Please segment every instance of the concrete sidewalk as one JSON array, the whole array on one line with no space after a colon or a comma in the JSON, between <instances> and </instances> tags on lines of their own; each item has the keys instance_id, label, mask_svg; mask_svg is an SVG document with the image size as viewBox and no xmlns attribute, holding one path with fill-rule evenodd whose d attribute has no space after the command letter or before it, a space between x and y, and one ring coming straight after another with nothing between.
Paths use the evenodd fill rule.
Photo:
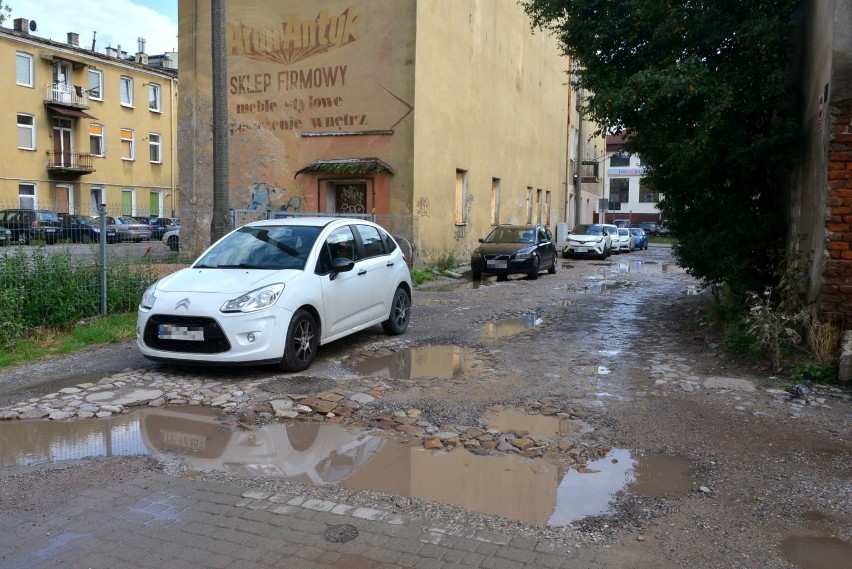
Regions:
<instances>
[{"instance_id":1,"label":"concrete sidewalk","mask_svg":"<svg viewBox=\"0 0 852 569\"><path fill-rule=\"evenodd\" d=\"M636 567L636 559L625 557L610 549L563 546L452 525L437 520L423 521L404 515L298 496L174 477L159 473L135 478L107 490L87 489L47 515L29 515L25 512L0 519L0 569L88 568L92 569L141 568L168 569L194 567L225 568L326 568L383 569L400 567L515 569L521 567L566 568Z\"/></svg>"}]
</instances>

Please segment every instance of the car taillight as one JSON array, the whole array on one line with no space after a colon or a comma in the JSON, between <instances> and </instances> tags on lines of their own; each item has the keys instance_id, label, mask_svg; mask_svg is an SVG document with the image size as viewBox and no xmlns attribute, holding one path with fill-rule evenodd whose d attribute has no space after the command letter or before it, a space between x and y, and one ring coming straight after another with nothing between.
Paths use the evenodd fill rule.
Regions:
<instances>
[{"instance_id":1,"label":"car taillight","mask_svg":"<svg viewBox=\"0 0 852 569\"><path fill-rule=\"evenodd\" d=\"M39 220L36 219L32 221L31 226L33 228L38 228L40 227L40 223Z\"/></svg>"}]
</instances>

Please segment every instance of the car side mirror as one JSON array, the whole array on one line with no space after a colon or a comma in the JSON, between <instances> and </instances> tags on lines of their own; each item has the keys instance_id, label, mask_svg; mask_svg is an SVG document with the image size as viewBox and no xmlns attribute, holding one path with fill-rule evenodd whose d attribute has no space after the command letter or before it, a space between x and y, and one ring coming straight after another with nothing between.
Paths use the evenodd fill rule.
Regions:
<instances>
[{"instance_id":1,"label":"car side mirror","mask_svg":"<svg viewBox=\"0 0 852 569\"><path fill-rule=\"evenodd\" d=\"M478 241L480 243L484 243L484 238L479 238Z\"/></svg>"},{"instance_id":2,"label":"car side mirror","mask_svg":"<svg viewBox=\"0 0 852 569\"><path fill-rule=\"evenodd\" d=\"M332 264L332 268L330 277L331 281L335 279L338 273L351 271L355 267L355 262L350 259L342 257L338 257L333 260Z\"/></svg>"}]
</instances>

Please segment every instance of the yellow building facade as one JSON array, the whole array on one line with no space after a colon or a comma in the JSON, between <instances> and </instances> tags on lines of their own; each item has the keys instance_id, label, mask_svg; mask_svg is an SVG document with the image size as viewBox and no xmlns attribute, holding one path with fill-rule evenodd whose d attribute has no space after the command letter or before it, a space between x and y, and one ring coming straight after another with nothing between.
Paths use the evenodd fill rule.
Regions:
<instances>
[{"instance_id":1,"label":"yellow building facade","mask_svg":"<svg viewBox=\"0 0 852 569\"><path fill-rule=\"evenodd\" d=\"M560 222L574 223L577 190L602 194L602 183L582 177L583 183L575 181L576 153L580 151L576 111L571 112L570 65L550 35L531 31L529 20L516 0L364 0L357 2L334 0L255 0L227 3L226 24L228 137L230 207L260 210L376 214L378 222L411 240L423 261L451 253L463 258L496 224L541 222L553 227ZM182 229L195 250L209 242L213 197L211 3L194 0L179 0L181 90L179 152L184 220Z\"/></svg>"},{"instance_id":2,"label":"yellow building facade","mask_svg":"<svg viewBox=\"0 0 852 569\"><path fill-rule=\"evenodd\" d=\"M76 33L68 33L68 43L47 40L31 34L27 19L15 19L12 28L0 28L0 72L7 82L4 90L9 120L0 122L0 140L4 141L0 159L0 208L50 209L59 213L94 214L103 203L111 215L174 216L179 213L175 142L177 134L177 80L175 72L151 67L145 64L147 56L141 51L130 58L114 49L101 53L81 47Z\"/></svg>"}]
</instances>

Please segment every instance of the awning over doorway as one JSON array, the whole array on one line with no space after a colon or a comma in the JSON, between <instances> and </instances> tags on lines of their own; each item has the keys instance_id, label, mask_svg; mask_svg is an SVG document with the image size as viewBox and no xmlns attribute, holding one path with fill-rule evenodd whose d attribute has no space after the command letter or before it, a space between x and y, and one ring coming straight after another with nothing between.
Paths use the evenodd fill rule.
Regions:
<instances>
[{"instance_id":1,"label":"awning over doorway","mask_svg":"<svg viewBox=\"0 0 852 569\"><path fill-rule=\"evenodd\" d=\"M46 104L45 107L49 110L57 114L69 117L78 118L86 118L90 119L99 120L97 118L89 114L79 110L64 107L56 105Z\"/></svg>"},{"instance_id":2,"label":"awning over doorway","mask_svg":"<svg viewBox=\"0 0 852 569\"><path fill-rule=\"evenodd\" d=\"M377 158L361 158L317 160L308 165L303 167L296 172L295 176L304 173L358 174L380 173L393 175L394 171L390 166Z\"/></svg>"}]
</instances>

